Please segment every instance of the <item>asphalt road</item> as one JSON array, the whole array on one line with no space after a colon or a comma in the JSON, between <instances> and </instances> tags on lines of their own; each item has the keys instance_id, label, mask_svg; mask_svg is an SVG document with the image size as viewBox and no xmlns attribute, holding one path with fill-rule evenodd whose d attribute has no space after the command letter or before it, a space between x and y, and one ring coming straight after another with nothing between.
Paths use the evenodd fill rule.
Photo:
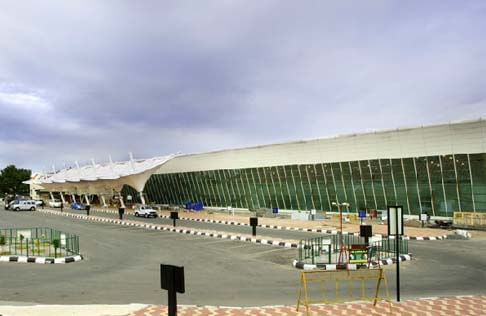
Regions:
<instances>
[{"instance_id":1,"label":"asphalt road","mask_svg":"<svg viewBox=\"0 0 486 316\"><path fill-rule=\"evenodd\" d=\"M165 291L160 290L159 263L184 265L186 273L186 293L178 295L178 301L182 304L244 306L284 304L295 304L298 285L299 271L293 268L290 263L296 257L296 250L241 242L92 222L34 212L11 212L1 210L0 215L0 228L46 226L80 235L80 248L86 259L81 262L62 265L21 264L17 263L0 263L0 304L24 303L69 304L115 304L138 303L166 304L167 298ZM486 261L486 240L410 242L410 248L417 260L401 263L402 289L402 298L476 294L486 294L486 273L483 266ZM386 269L391 294L394 295L394 265Z\"/></svg>"},{"instance_id":2,"label":"asphalt road","mask_svg":"<svg viewBox=\"0 0 486 316\"><path fill-rule=\"evenodd\" d=\"M250 226L243 226L222 224L214 223L200 222L189 220L178 219L176 225L182 226L195 229L214 230L223 232L243 234L251 234L252 230ZM322 236L322 234L299 231L285 230L279 230L267 228L257 227L257 235L278 238L294 240L299 240L307 238ZM124 214L123 219L137 220L138 221L169 225L173 226L173 220L166 218L152 218L136 217L130 214ZM112 213L101 212L94 210L90 210L90 214L95 216L118 219L120 215ZM66 211L72 213L85 215L87 211L65 210Z\"/></svg>"}]
</instances>

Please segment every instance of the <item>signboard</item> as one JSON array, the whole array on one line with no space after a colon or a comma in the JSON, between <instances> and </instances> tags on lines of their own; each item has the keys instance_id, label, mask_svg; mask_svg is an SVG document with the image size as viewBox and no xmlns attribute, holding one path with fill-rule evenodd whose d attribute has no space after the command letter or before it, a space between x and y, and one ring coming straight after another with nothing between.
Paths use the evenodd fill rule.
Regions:
<instances>
[{"instance_id":1,"label":"signboard","mask_svg":"<svg viewBox=\"0 0 486 316\"><path fill-rule=\"evenodd\" d=\"M367 263L368 261L368 253L367 249L351 249L349 253L349 263L353 264L360 263Z\"/></svg>"},{"instance_id":2,"label":"signboard","mask_svg":"<svg viewBox=\"0 0 486 316\"><path fill-rule=\"evenodd\" d=\"M331 239L322 239L322 245L331 245Z\"/></svg>"},{"instance_id":3,"label":"signboard","mask_svg":"<svg viewBox=\"0 0 486 316\"><path fill-rule=\"evenodd\" d=\"M388 222L388 235L403 235L403 207L401 206L390 206L389 205L387 214Z\"/></svg>"},{"instance_id":4,"label":"signboard","mask_svg":"<svg viewBox=\"0 0 486 316\"><path fill-rule=\"evenodd\" d=\"M316 215L316 209L311 209L310 214L312 215Z\"/></svg>"},{"instance_id":5,"label":"signboard","mask_svg":"<svg viewBox=\"0 0 486 316\"><path fill-rule=\"evenodd\" d=\"M184 267L179 266L160 264L161 285L161 289L178 292L179 293L184 293L185 291L184 271Z\"/></svg>"},{"instance_id":6,"label":"signboard","mask_svg":"<svg viewBox=\"0 0 486 316\"><path fill-rule=\"evenodd\" d=\"M366 210L359 210L358 213L358 217L361 218L366 218Z\"/></svg>"},{"instance_id":7,"label":"signboard","mask_svg":"<svg viewBox=\"0 0 486 316\"><path fill-rule=\"evenodd\" d=\"M132 196L131 195L127 195L127 201L131 201L132 200Z\"/></svg>"},{"instance_id":8,"label":"signboard","mask_svg":"<svg viewBox=\"0 0 486 316\"><path fill-rule=\"evenodd\" d=\"M66 246L66 235L64 234L60 234L60 241L62 246Z\"/></svg>"},{"instance_id":9,"label":"signboard","mask_svg":"<svg viewBox=\"0 0 486 316\"><path fill-rule=\"evenodd\" d=\"M428 215L426 214L420 214L420 220L423 221L427 221L427 219Z\"/></svg>"}]
</instances>

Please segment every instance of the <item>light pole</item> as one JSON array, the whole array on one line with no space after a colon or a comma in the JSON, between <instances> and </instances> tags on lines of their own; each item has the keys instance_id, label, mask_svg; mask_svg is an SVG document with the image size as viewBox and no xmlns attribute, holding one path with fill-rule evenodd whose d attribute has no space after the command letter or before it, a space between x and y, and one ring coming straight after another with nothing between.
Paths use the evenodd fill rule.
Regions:
<instances>
[{"instance_id":1,"label":"light pole","mask_svg":"<svg viewBox=\"0 0 486 316\"><path fill-rule=\"evenodd\" d=\"M340 203L338 202L332 202L332 205L337 206L339 211L340 217L340 246L338 260L338 265L342 265L344 263L343 260L345 260L347 253L346 247L344 246L343 231L343 224L342 211L341 206L348 207L351 205L349 203L345 202Z\"/></svg>"}]
</instances>

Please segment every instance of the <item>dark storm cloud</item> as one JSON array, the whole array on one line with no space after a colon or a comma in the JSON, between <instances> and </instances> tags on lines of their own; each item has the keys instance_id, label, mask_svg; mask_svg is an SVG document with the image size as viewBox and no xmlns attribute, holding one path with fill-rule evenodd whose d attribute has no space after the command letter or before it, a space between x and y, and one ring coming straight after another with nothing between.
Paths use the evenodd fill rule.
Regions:
<instances>
[{"instance_id":1,"label":"dark storm cloud","mask_svg":"<svg viewBox=\"0 0 486 316\"><path fill-rule=\"evenodd\" d=\"M333 3L317 1L292 2L276 1L84 1L74 2L56 1L3 3L0 12L0 107L2 111L0 141L1 164L16 163L39 169L54 162L60 167L65 162L107 159L109 153L116 159L126 159L126 152L133 151L138 158L178 152L192 152L259 144L361 131L373 128L385 128L480 117L486 114L485 70L486 47L484 40L486 6L482 0L460 3L453 1L342 1Z\"/></svg>"}]
</instances>

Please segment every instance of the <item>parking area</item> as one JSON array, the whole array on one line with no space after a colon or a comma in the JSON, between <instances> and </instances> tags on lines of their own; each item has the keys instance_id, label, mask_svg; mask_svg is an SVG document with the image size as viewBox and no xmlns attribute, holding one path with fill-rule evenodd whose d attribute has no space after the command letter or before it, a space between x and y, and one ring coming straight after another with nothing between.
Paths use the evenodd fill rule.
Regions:
<instances>
[{"instance_id":1,"label":"parking area","mask_svg":"<svg viewBox=\"0 0 486 316\"><path fill-rule=\"evenodd\" d=\"M186 293L178 297L180 304L240 306L252 306L282 304L295 304L298 285L299 271L290 265L295 256L297 250L218 239L87 221L36 212L9 212L1 210L0 215L0 227L25 227L34 226L68 230L80 236L80 249L85 258L82 262L64 265L51 265L4 263L0 264L0 288L2 304L15 302L53 304L123 304L132 303L165 304L167 300L166 293L160 290L159 263L183 265L186 271ZM402 294L404 298L451 295L486 294L484 264L486 257L486 242L483 238L474 240L414 241L409 244L415 260L401 264ZM392 297L394 292L394 265L386 268ZM230 229L242 229L229 225L218 225Z\"/></svg>"}]
</instances>

